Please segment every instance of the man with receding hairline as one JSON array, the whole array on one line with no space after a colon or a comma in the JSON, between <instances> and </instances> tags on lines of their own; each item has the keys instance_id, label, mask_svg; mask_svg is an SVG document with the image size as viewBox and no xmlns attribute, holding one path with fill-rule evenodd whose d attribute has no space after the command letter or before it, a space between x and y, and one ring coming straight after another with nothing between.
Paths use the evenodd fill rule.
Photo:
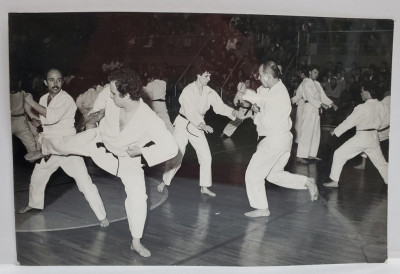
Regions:
<instances>
[{"instance_id":1,"label":"man with receding hairline","mask_svg":"<svg viewBox=\"0 0 400 274\"><path fill-rule=\"evenodd\" d=\"M291 102L286 88L279 78L280 71L277 65L273 62L269 61L261 65L259 69L259 78L265 91L258 94L247 93L243 95L243 99L257 105L260 111L255 115L254 122L256 126L258 135L258 143L256 152L253 155L247 168L245 176L246 188L250 204L255 210L245 213L247 217L261 217L270 215L265 188L265 178L272 183L283 187L295 189L308 189L311 197L311 201L317 200L318 196L318 190L314 179L304 176L290 173L284 170L290 156L293 136L290 131L292 124L290 117L291 109Z\"/></svg>"},{"instance_id":2,"label":"man with receding hairline","mask_svg":"<svg viewBox=\"0 0 400 274\"><path fill-rule=\"evenodd\" d=\"M97 188L92 182L84 162L82 158L78 156L71 156L65 157L63 156L53 155L47 159L43 158L40 163L36 164L32 174L29 192L29 204L18 212L25 213L33 209L43 209L44 205L45 188L51 175L60 167L70 176L76 181L78 188L84 195L89 204L96 216L100 221L100 226L105 227L109 225L104 206ZM57 69L52 68L48 72L44 82L48 89L48 93L41 97L39 103L35 102L31 97L25 97L25 103L38 112L43 129L40 139L56 138L75 135L76 131L74 126L75 118L75 113L77 108L73 99L68 93L61 89L63 81L61 72Z\"/></svg>"}]
</instances>

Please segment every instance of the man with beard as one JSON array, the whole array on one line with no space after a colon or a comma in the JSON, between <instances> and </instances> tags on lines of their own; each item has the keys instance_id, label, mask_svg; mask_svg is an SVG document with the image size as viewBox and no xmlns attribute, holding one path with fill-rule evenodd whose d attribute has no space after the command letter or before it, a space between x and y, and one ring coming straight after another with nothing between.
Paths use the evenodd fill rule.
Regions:
<instances>
[{"instance_id":1,"label":"man with beard","mask_svg":"<svg viewBox=\"0 0 400 274\"><path fill-rule=\"evenodd\" d=\"M100 221L100 226L105 227L109 225L104 206L97 188L92 182L82 157L74 156L63 157L65 156L52 155L51 157L42 159L40 163L36 164L31 177L31 181L29 191L29 204L18 212L25 213L33 209L43 209L44 203L45 189L51 175L60 167L70 176L76 181L78 188L84 195L89 204L96 216ZM44 82L48 89L48 93L44 95L40 98L39 103L35 102L31 97L25 97L25 103L39 113L39 117L43 128L40 139L56 138L75 135L76 131L74 124L75 113L77 108L73 99L68 93L61 89L62 83L62 75L59 70L53 68L48 71L46 79Z\"/></svg>"}]
</instances>

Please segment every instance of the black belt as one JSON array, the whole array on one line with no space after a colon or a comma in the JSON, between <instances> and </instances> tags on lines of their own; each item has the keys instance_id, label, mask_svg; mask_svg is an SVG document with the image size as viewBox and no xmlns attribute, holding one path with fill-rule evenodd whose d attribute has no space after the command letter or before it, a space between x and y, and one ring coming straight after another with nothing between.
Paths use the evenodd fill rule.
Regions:
<instances>
[{"instance_id":1,"label":"black belt","mask_svg":"<svg viewBox=\"0 0 400 274\"><path fill-rule=\"evenodd\" d=\"M166 100L164 99L156 99L151 101L155 102L153 101L162 102L166 102Z\"/></svg>"},{"instance_id":2,"label":"black belt","mask_svg":"<svg viewBox=\"0 0 400 274\"><path fill-rule=\"evenodd\" d=\"M247 107L241 106L238 107L240 108L247 109L247 110L244 115L247 115L252 108L251 106Z\"/></svg>"},{"instance_id":3,"label":"black belt","mask_svg":"<svg viewBox=\"0 0 400 274\"><path fill-rule=\"evenodd\" d=\"M178 114L189 122L187 123L186 128L186 129L188 133L196 137L198 137L198 136L190 132L188 127L190 123L190 122L187 118L187 117L180 113Z\"/></svg>"},{"instance_id":4,"label":"black belt","mask_svg":"<svg viewBox=\"0 0 400 274\"><path fill-rule=\"evenodd\" d=\"M386 127L379 129L376 131L380 132L384 131L390 128L390 126L386 126Z\"/></svg>"},{"instance_id":5,"label":"black belt","mask_svg":"<svg viewBox=\"0 0 400 274\"><path fill-rule=\"evenodd\" d=\"M259 136L257 141L257 145L258 144L265 138L267 137L265 136Z\"/></svg>"},{"instance_id":6,"label":"black belt","mask_svg":"<svg viewBox=\"0 0 400 274\"><path fill-rule=\"evenodd\" d=\"M375 131L378 129L371 128L370 129L366 129L356 130L359 131Z\"/></svg>"},{"instance_id":7,"label":"black belt","mask_svg":"<svg viewBox=\"0 0 400 274\"><path fill-rule=\"evenodd\" d=\"M20 113L22 114L18 114L10 115L13 117L21 117L25 115L25 113Z\"/></svg>"}]
</instances>

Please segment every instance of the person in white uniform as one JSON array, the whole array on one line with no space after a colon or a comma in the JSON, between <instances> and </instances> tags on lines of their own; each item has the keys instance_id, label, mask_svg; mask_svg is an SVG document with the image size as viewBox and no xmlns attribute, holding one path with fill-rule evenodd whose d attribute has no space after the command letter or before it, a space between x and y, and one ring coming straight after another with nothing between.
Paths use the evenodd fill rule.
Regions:
<instances>
[{"instance_id":1,"label":"person in white uniform","mask_svg":"<svg viewBox=\"0 0 400 274\"><path fill-rule=\"evenodd\" d=\"M23 157L28 161L34 161L41 158L41 152L37 148L36 140L30 127L28 123L27 116L31 118L39 118L32 111L29 105L25 104L25 97L33 98L31 94L21 90L21 82L17 79L10 79L10 97L11 119L11 124L12 134L21 140L27 151L27 154Z\"/></svg>"},{"instance_id":2,"label":"person in white uniform","mask_svg":"<svg viewBox=\"0 0 400 274\"><path fill-rule=\"evenodd\" d=\"M376 88L373 83L367 82L362 84L361 89L361 96L364 103L357 106L349 116L338 126L330 134L339 137L345 132L351 128L356 127L356 134L337 149L334 153L330 176L331 181L323 185L327 187L338 187L341 173L344 165L349 160L363 152L369 157L371 161L378 170L383 179L386 184L388 183L388 164L383 156L379 141L378 130L381 126L384 120L386 112L384 105L376 99Z\"/></svg>"},{"instance_id":3,"label":"person in white uniform","mask_svg":"<svg viewBox=\"0 0 400 274\"><path fill-rule=\"evenodd\" d=\"M137 251L143 258L151 255L150 251L142 245L140 241L142 237L147 213L147 199L145 181L142 162L146 162L148 166L153 166L173 158L178 152L178 147L173 137L162 120L150 108L141 98L143 87L136 72L128 69L122 69L111 73L109 77L110 83L102 90L93 106L93 112L99 112L100 122L98 127L94 128L89 126L87 130L74 136L45 140L42 149L44 154L59 154L63 155L78 154L90 157L99 167L112 174L119 177L124 185L127 196L125 204L129 227L132 237L131 249Z\"/></svg>"},{"instance_id":4,"label":"person in white uniform","mask_svg":"<svg viewBox=\"0 0 400 274\"><path fill-rule=\"evenodd\" d=\"M300 74L302 81L295 92L295 94L291 99L291 103L297 105L296 111L295 128L296 137L295 138L295 143L298 143L299 138L302 124L302 116L305 102L303 98L303 88L307 78L305 72L301 71Z\"/></svg>"},{"instance_id":5,"label":"person in white uniform","mask_svg":"<svg viewBox=\"0 0 400 274\"><path fill-rule=\"evenodd\" d=\"M255 210L245 213L247 217L261 217L270 215L265 186L265 178L272 183L283 187L295 189L308 189L311 197L311 201L318 200L318 189L314 179L304 176L290 173L284 170L290 156L293 137L290 131L292 124L290 117L291 109L290 97L286 88L279 78L280 73L277 64L271 61L269 61L259 66L259 78L265 91L255 95L251 93L244 95L242 99L258 106L260 110L255 116L254 121L258 135L258 143L256 152L253 154L246 171L245 178L247 194L250 204Z\"/></svg>"},{"instance_id":6,"label":"person in white uniform","mask_svg":"<svg viewBox=\"0 0 400 274\"><path fill-rule=\"evenodd\" d=\"M313 160L322 160L317 157L320 141L321 132L320 123L320 116L321 108L325 109L333 107L336 112L337 106L327 97L323 89L317 80L319 73L319 68L316 66L311 66L309 70L309 78L304 80L303 91L303 98L305 102L303 111L300 134L299 136L297 152L297 161L304 163L308 163L308 159Z\"/></svg>"},{"instance_id":7,"label":"person in white uniform","mask_svg":"<svg viewBox=\"0 0 400 274\"><path fill-rule=\"evenodd\" d=\"M200 166L200 192L214 197L217 195L208 189L212 184L212 178L211 165L212 159L208 143L204 133L213 133L213 128L205 123L204 116L211 106L212 106L215 113L226 116L233 121L237 118L242 119L238 111L231 108L226 105L214 90L207 86L210 79L209 69L207 65L197 67L197 80L191 83L184 88L179 98L179 102L181 106L179 113L174 122L175 127L173 134L179 148L179 153L173 160L166 162L165 169L163 176L163 180L158 187L158 191L162 192L166 185L170 185L171 181L181 165L183 157L185 153L186 145L190 142L196 152Z\"/></svg>"},{"instance_id":8,"label":"person in white uniform","mask_svg":"<svg viewBox=\"0 0 400 274\"><path fill-rule=\"evenodd\" d=\"M250 118L251 117L253 113L251 109L252 105L248 102L241 99L244 94L246 90L250 88L250 80L246 80L245 82L240 82L237 87L237 92L233 100L234 105L236 106L243 117L243 119L237 119L233 121L228 122L221 135L221 137L231 137L238 127L243 123L244 119Z\"/></svg>"},{"instance_id":9,"label":"person in white uniform","mask_svg":"<svg viewBox=\"0 0 400 274\"><path fill-rule=\"evenodd\" d=\"M18 212L25 213L33 209L43 209L44 205L45 189L51 175L60 167L70 176L75 180L79 190L83 193L91 208L99 220L102 227L108 226L109 222L106 216L105 209L97 188L93 183L89 175L83 159L78 156L71 156L65 157L56 155L52 155L47 159L43 158L39 164L36 164L32 174L29 190L29 204ZM39 103L35 102L31 97L25 97L25 103L30 106L39 113L41 123L43 127L43 132L40 139L55 138L74 135L76 132L74 125L74 117L77 108L73 99L68 93L61 89L62 83L62 75L60 71L56 69L50 69L44 82L48 89L48 93L41 97Z\"/></svg>"},{"instance_id":10,"label":"person in white uniform","mask_svg":"<svg viewBox=\"0 0 400 274\"><path fill-rule=\"evenodd\" d=\"M390 123L390 99L391 101L390 91L386 92L384 97L381 101L385 108L385 113L384 118L380 127L377 131L378 131L378 134L382 151L387 162L388 160L389 141ZM365 169L366 162L367 156L364 152L361 154L362 160L362 162L358 165L354 166L354 168L359 169Z\"/></svg>"},{"instance_id":11,"label":"person in white uniform","mask_svg":"<svg viewBox=\"0 0 400 274\"><path fill-rule=\"evenodd\" d=\"M148 83L144 88L144 90L148 96L151 101L151 106L152 110L156 112L157 116L161 118L164 122L166 126L171 133L173 132L174 128L170 120L166 103L166 82L162 80L158 79L151 79Z\"/></svg>"}]
</instances>

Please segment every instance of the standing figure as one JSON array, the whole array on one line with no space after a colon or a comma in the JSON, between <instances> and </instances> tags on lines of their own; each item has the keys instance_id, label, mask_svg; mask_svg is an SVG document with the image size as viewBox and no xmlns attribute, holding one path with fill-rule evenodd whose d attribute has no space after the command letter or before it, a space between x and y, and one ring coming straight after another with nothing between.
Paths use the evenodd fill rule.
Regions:
<instances>
[{"instance_id":1,"label":"standing figure","mask_svg":"<svg viewBox=\"0 0 400 274\"><path fill-rule=\"evenodd\" d=\"M336 112L337 106L327 97L323 89L317 80L319 73L319 68L316 66L311 66L309 70L309 78L304 80L303 93L303 98L305 101L301 124L302 124L298 141L297 156L297 160L302 163L308 163L307 159L318 160L322 160L317 157L320 141L321 132L320 123L320 114L322 110L321 108L325 109L333 107Z\"/></svg>"},{"instance_id":2,"label":"standing figure","mask_svg":"<svg viewBox=\"0 0 400 274\"><path fill-rule=\"evenodd\" d=\"M83 159L78 156L70 156L66 157L53 155L48 158L43 158L39 164L36 164L31 177L31 181L29 191L29 204L18 212L25 213L33 209L43 209L44 205L45 189L51 175L60 167L70 176L75 180L79 190L83 193L91 208L99 220L102 227L105 227L109 225L104 206L97 188L93 183L89 175ZM56 138L75 135L76 131L74 126L75 118L75 113L77 108L73 99L68 93L61 89L62 83L62 77L61 72L57 69L50 69L44 82L48 89L48 93L41 97L39 103L35 102L31 97L25 97L25 103L39 113L39 117L43 128L43 132L39 139Z\"/></svg>"},{"instance_id":3,"label":"standing figure","mask_svg":"<svg viewBox=\"0 0 400 274\"><path fill-rule=\"evenodd\" d=\"M260 66L259 71L259 78L265 91L258 94L245 94L242 99L257 105L260 110L256 115L254 119L258 135L258 143L256 152L253 154L246 171L245 178L247 194L250 204L255 210L245 213L247 217L261 217L270 215L267 199L265 185L265 178L272 183L283 187L295 189L308 189L311 197L311 201L317 200L318 196L318 189L313 178L309 178L305 176L290 173L284 170L290 156L293 136L290 131L292 124L290 117L291 109L290 97L286 88L279 78L280 71L278 67L274 62L268 61Z\"/></svg>"},{"instance_id":4,"label":"standing figure","mask_svg":"<svg viewBox=\"0 0 400 274\"><path fill-rule=\"evenodd\" d=\"M331 182L325 183L324 186L329 187L337 187L344 164L349 160L363 152L369 157L371 161L378 170L386 184L388 183L388 164L383 156L379 141L378 129L380 128L384 120L386 112L384 105L376 99L377 97L376 88L372 82L366 82L361 85L361 96L364 103L357 106L349 116L338 126L330 134L339 137L345 132L351 128L356 127L356 134L337 149L334 153L330 176Z\"/></svg>"},{"instance_id":5,"label":"standing figure","mask_svg":"<svg viewBox=\"0 0 400 274\"><path fill-rule=\"evenodd\" d=\"M212 160L208 143L204 133L213 133L213 128L206 124L204 120L204 115L212 106L215 113L228 117L232 120L244 117L237 117L238 112L224 104L222 100L215 91L207 85L210 80L211 75L207 65L197 67L197 80L191 83L184 88L179 98L179 102L181 106L179 113L174 122L174 136L179 148L179 154L172 160L167 162L163 176L163 181L158 187L158 191L162 192L166 185L170 185L171 181L181 165L187 144L190 142L196 152L200 166L200 185L202 193L215 197L217 195L208 189L212 184L211 162Z\"/></svg>"},{"instance_id":6,"label":"standing figure","mask_svg":"<svg viewBox=\"0 0 400 274\"><path fill-rule=\"evenodd\" d=\"M137 73L126 68L111 73L109 77L110 84L102 90L93 106L93 120L100 121L98 127L93 128L91 123L86 131L72 136L55 139L45 139L42 146L43 154L58 154L62 155L77 154L91 157L94 162L102 169L120 178L125 187L126 196L125 207L130 231L132 236L131 249L136 251L140 256L147 257L151 255L150 251L141 244L147 213L147 200L145 180L143 168L144 164L151 166L157 165L174 157L178 152L178 148L172 135L167 129L163 121L150 108L142 99L143 93L143 87Z\"/></svg>"}]
</instances>

